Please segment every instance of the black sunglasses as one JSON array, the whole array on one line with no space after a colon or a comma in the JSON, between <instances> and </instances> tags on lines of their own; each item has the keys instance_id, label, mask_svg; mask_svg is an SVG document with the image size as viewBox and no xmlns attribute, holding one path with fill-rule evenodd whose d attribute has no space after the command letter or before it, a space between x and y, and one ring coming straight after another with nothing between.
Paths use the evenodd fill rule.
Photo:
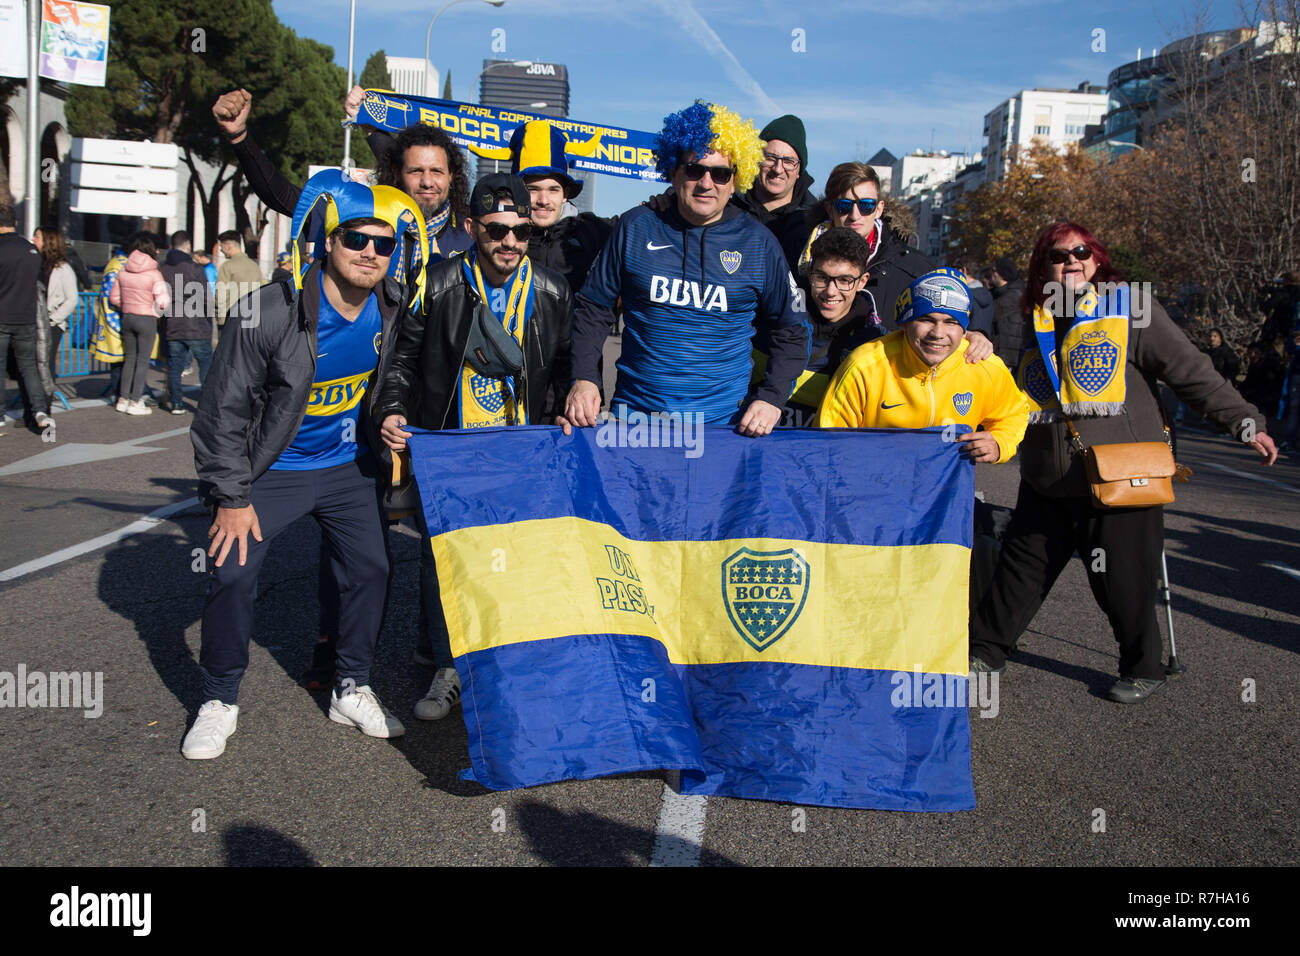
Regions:
<instances>
[{"instance_id":1,"label":"black sunglasses","mask_svg":"<svg viewBox=\"0 0 1300 956\"><path fill-rule=\"evenodd\" d=\"M533 228L532 224L527 222L517 224L511 227L499 222L480 224L492 241L502 241L508 233L513 232L517 240L521 242L526 242L530 239Z\"/></svg>"},{"instance_id":2,"label":"black sunglasses","mask_svg":"<svg viewBox=\"0 0 1300 956\"><path fill-rule=\"evenodd\" d=\"M1071 249L1051 249L1048 253L1048 259L1053 264L1065 264L1072 255L1079 262L1091 259L1092 251L1087 245L1081 244Z\"/></svg>"},{"instance_id":3,"label":"black sunglasses","mask_svg":"<svg viewBox=\"0 0 1300 956\"><path fill-rule=\"evenodd\" d=\"M397 244L397 238L393 236L382 236L374 235L355 230L344 230L341 234L341 242L345 249L358 252L365 250L368 244L373 242L376 255L383 257L391 256Z\"/></svg>"},{"instance_id":4,"label":"black sunglasses","mask_svg":"<svg viewBox=\"0 0 1300 956\"><path fill-rule=\"evenodd\" d=\"M733 168L725 166L708 166L698 163L685 163L683 168L686 179L692 182L701 180L706 173L710 175L713 182L718 185L727 185L731 180L734 172Z\"/></svg>"},{"instance_id":5,"label":"black sunglasses","mask_svg":"<svg viewBox=\"0 0 1300 956\"><path fill-rule=\"evenodd\" d=\"M840 216L848 216L855 204L862 216L872 215L879 203L879 198L861 198L857 199L843 198L835 200L835 207Z\"/></svg>"}]
</instances>

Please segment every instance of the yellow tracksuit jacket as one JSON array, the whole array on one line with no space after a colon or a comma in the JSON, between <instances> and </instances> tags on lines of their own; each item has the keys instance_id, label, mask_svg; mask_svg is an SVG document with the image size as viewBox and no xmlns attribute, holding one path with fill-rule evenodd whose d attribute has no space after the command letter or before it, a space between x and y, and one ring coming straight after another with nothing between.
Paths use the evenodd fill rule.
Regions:
<instances>
[{"instance_id":1,"label":"yellow tracksuit jacket","mask_svg":"<svg viewBox=\"0 0 1300 956\"><path fill-rule=\"evenodd\" d=\"M999 444L999 464L1012 458L1026 431L1029 404L1004 363L994 355L974 365L965 361L966 339L962 340L956 352L932 369L907 342L901 329L855 349L838 369L818 411L818 427L888 428L916 428L957 423L990 432Z\"/></svg>"}]
</instances>

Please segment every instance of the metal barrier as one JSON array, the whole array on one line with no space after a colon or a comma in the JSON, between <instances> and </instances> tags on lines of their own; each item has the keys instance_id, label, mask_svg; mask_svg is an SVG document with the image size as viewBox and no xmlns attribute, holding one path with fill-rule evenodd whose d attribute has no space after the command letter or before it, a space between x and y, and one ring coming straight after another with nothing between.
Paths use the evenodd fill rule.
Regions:
<instances>
[{"instance_id":1,"label":"metal barrier","mask_svg":"<svg viewBox=\"0 0 1300 956\"><path fill-rule=\"evenodd\" d=\"M96 310L96 292L79 292L77 308L69 323L69 332L63 336L54 367L55 378L86 375L110 371L112 366L93 358L93 341L97 325Z\"/></svg>"}]
</instances>

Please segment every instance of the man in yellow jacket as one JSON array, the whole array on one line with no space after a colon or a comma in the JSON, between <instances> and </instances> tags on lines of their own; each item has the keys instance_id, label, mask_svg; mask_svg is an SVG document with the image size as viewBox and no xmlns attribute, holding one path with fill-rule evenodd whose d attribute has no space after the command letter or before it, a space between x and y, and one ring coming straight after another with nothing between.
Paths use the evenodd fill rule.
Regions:
<instances>
[{"instance_id":1,"label":"man in yellow jacket","mask_svg":"<svg viewBox=\"0 0 1300 956\"><path fill-rule=\"evenodd\" d=\"M837 372L818 410L818 427L885 428L920 428L938 425L967 424L973 431L958 436L963 456L977 462L1006 462L1014 456L1028 422L1028 403L1005 364L996 355L974 364L963 361L968 342L963 338L971 316L971 294L958 271L942 267L917 278L896 302L897 331L855 349Z\"/></svg>"}]
</instances>

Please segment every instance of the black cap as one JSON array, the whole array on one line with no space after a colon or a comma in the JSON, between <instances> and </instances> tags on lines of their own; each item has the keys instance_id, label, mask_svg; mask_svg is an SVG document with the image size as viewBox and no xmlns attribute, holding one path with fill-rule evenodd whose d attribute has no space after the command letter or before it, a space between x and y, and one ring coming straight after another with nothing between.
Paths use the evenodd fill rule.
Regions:
<instances>
[{"instance_id":1,"label":"black cap","mask_svg":"<svg viewBox=\"0 0 1300 956\"><path fill-rule=\"evenodd\" d=\"M1019 271L1014 261L1009 257L1000 257L995 261L994 268L998 275L1006 282L1012 282L1019 278Z\"/></svg>"},{"instance_id":2,"label":"black cap","mask_svg":"<svg viewBox=\"0 0 1300 956\"><path fill-rule=\"evenodd\" d=\"M469 215L475 218L503 211L513 211L523 218L528 218L531 213L531 202L530 193L521 177L507 173L494 173L482 177L475 185L471 195ZM497 198L498 192L508 192L512 202Z\"/></svg>"}]
</instances>

